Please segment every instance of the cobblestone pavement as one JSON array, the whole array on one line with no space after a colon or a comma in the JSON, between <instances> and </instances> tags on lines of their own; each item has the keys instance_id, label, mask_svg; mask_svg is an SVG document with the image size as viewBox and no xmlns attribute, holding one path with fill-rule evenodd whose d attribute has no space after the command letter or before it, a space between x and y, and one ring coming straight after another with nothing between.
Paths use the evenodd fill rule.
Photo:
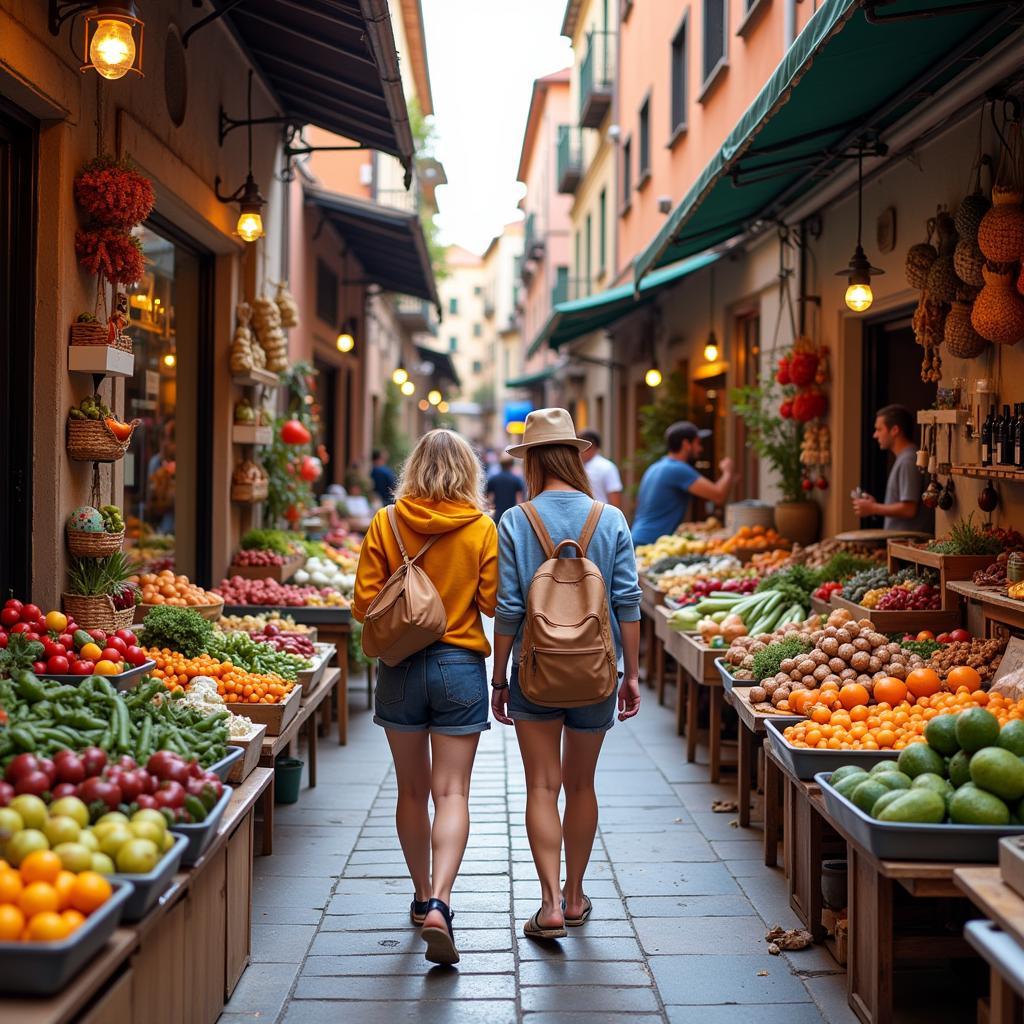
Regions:
<instances>
[{"instance_id":1,"label":"cobblestone pavement","mask_svg":"<svg viewBox=\"0 0 1024 1024\"><path fill-rule=\"evenodd\" d=\"M710 813L712 799L733 797L733 787L709 785L706 764L687 765L670 710L658 708L647 689L639 718L611 730L598 769L601 821L587 888L595 907L590 922L558 943L539 945L523 938L520 930L540 899L523 823L525 785L514 732L495 724L483 737L473 777L470 842L452 900L462 962L458 970L430 969L407 915L411 892L393 822L396 793L385 738L364 709L354 712L348 747L321 744L319 787L303 791L298 805L278 808L273 857L255 859L253 958L221 1021L346 1022L597 1024L606 1021L682 1024L808 1024L823 1021L845 1024L855 1019L845 1003L845 977L822 948L770 957L763 935L772 923L796 928L781 872L763 867L759 831L734 828L729 815Z\"/></svg>"}]
</instances>

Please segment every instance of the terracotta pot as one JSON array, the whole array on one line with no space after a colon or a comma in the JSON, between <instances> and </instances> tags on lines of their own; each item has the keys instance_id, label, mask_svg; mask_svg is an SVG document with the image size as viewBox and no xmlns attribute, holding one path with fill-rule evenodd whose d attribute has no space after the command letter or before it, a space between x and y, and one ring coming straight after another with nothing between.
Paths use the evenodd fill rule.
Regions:
<instances>
[{"instance_id":1,"label":"terracotta pot","mask_svg":"<svg viewBox=\"0 0 1024 1024\"><path fill-rule=\"evenodd\" d=\"M788 539L805 546L816 541L819 534L820 508L815 501L797 501L795 502L780 502L775 507L775 527L780 534Z\"/></svg>"}]
</instances>

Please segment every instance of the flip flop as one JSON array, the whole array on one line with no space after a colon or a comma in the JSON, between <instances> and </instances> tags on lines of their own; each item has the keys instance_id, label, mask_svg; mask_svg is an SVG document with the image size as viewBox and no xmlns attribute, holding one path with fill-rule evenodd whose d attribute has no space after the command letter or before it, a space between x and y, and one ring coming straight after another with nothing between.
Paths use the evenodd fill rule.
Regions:
<instances>
[{"instance_id":1,"label":"flip flop","mask_svg":"<svg viewBox=\"0 0 1024 1024\"><path fill-rule=\"evenodd\" d=\"M429 900L425 901L420 901L414 898L410 906L410 917L411 921L414 926L422 926L428 911Z\"/></svg>"},{"instance_id":2,"label":"flip flop","mask_svg":"<svg viewBox=\"0 0 1024 1024\"><path fill-rule=\"evenodd\" d=\"M436 898L431 898L427 905L427 913L437 909L444 917L446 925L444 929L433 926L422 926L420 933L427 945L425 956L426 960L435 964L452 965L459 963L460 956L455 944L453 928L451 923L453 915L448 905Z\"/></svg>"},{"instance_id":3,"label":"flip flop","mask_svg":"<svg viewBox=\"0 0 1024 1024\"><path fill-rule=\"evenodd\" d=\"M567 933L564 925L559 927L547 928L540 926L538 919L540 911L538 909L524 926L523 932L526 937L534 939L553 939L565 937Z\"/></svg>"},{"instance_id":4,"label":"flip flop","mask_svg":"<svg viewBox=\"0 0 1024 1024\"><path fill-rule=\"evenodd\" d=\"M593 906L590 898L584 895L584 911L578 918L566 917L564 918L566 927L579 927L586 923L592 912ZM561 906L564 912L566 904L564 899Z\"/></svg>"}]
</instances>

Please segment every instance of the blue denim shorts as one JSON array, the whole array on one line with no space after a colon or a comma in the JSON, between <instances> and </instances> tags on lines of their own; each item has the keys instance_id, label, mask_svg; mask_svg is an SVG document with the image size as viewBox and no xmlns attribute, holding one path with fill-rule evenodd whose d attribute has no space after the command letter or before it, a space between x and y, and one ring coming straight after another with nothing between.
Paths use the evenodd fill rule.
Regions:
<instances>
[{"instance_id":1,"label":"blue denim shorts","mask_svg":"<svg viewBox=\"0 0 1024 1024\"><path fill-rule=\"evenodd\" d=\"M428 730L442 735L463 735L477 733L490 728L488 690L484 657L476 652L441 642L434 644L394 667L378 663L374 721L385 728L408 732Z\"/></svg>"},{"instance_id":2,"label":"blue denim shorts","mask_svg":"<svg viewBox=\"0 0 1024 1024\"><path fill-rule=\"evenodd\" d=\"M518 666L513 665L510 678L507 714L511 719L521 721L546 721L563 720L565 728L583 732L605 732L613 727L617 708L617 689L605 700L596 704L571 708L544 707L531 702L523 695L519 685Z\"/></svg>"}]
</instances>

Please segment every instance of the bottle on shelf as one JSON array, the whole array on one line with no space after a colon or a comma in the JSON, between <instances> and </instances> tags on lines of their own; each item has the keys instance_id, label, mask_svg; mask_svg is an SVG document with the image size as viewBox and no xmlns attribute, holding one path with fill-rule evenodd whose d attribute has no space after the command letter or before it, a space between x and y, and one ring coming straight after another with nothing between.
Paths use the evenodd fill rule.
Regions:
<instances>
[{"instance_id":1,"label":"bottle on shelf","mask_svg":"<svg viewBox=\"0 0 1024 1024\"><path fill-rule=\"evenodd\" d=\"M1015 418L1011 413L1011 408L1009 404L1004 404L1003 455L1001 462L1002 466L1012 466L1014 462L1014 444Z\"/></svg>"},{"instance_id":2,"label":"bottle on shelf","mask_svg":"<svg viewBox=\"0 0 1024 1024\"><path fill-rule=\"evenodd\" d=\"M1017 412L1015 424L1015 440L1013 466L1018 469L1024 467L1024 401L1016 405Z\"/></svg>"},{"instance_id":3,"label":"bottle on shelf","mask_svg":"<svg viewBox=\"0 0 1024 1024\"><path fill-rule=\"evenodd\" d=\"M1000 466L1004 464L1004 452L1006 437L1006 429L1008 417L1008 407L1004 405L1002 414L997 412L994 423L993 432L993 442L994 448L993 465Z\"/></svg>"},{"instance_id":4,"label":"bottle on shelf","mask_svg":"<svg viewBox=\"0 0 1024 1024\"><path fill-rule=\"evenodd\" d=\"M990 405L988 416L984 421L981 428L981 461L983 466L991 466L993 461L994 437L993 439L994 427L994 406Z\"/></svg>"}]
</instances>

